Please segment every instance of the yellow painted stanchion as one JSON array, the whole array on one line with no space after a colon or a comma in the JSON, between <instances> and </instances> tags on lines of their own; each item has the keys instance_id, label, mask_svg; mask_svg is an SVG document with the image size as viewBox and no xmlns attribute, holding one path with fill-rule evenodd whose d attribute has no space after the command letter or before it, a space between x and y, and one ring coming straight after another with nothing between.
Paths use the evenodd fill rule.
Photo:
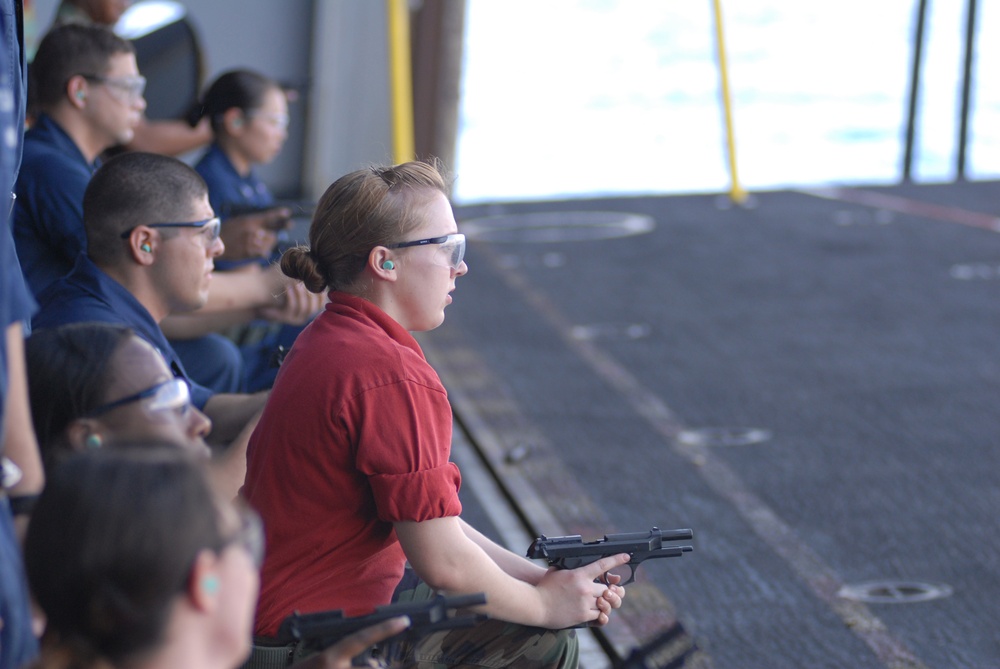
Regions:
<instances>
[{"instance_id":1,"label":"yellow painted stanchion","mask_svg":"<svg viewBox=\"0 0 1000 669\"><path fill-rule=\"evenodd\" d=\"M721 0L713 0L716 30L717 53L718 57L722 98L724 113L728 159L731 181L729 196L734 203L741 205L747 201L748 193L741 187L738 174L733 123L732 103L730 94L721 5Z\"/></svg>"},{"instance_id":2,"label":"yellow painted stanchion","mask_svg":"<svg viewBox=\"0 0 1000 669\"><path fill-rule=\"evenodd\" d=\"M389 61L392 114L392 131L393 161L397 164L413 160L415 156L412 79L409 9L407 0L387 0Z\"/></svg>"}]
</instances>

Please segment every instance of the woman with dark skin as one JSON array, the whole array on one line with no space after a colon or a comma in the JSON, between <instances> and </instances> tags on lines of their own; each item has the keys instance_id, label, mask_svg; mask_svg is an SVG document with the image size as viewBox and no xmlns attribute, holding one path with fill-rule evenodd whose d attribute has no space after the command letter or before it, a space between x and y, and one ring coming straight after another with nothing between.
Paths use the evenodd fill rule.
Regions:
<instances>
[{"instance_id":1,"label":"woman with dark skin","mask_svg":"<svg viewBox=\"0 0 1000 669\"><path fill-rule=\"evenodd\" d=\"M154 347L125 327L103 323L79 323L60 327L38 330L26 342L30 398L35 430L47 469L67 453L99 448L112 442L140 439L169 442L189 447L207 457L209 451L204 439L211 429L211 420L191 404L185 381L176 378Z\"/></svg>"},{"instance_id":2,"label":"woman with dark skin","mask_svg":"<svg viewBox=\"0 0 1000 669\"><path fill-rule=\"evenodd\" d=\"M206 459L212 455L204 439L212 429L212 421L192 404L186 382L177 378L154 347L125 327L104 323L77 323L58 327L37 330L26 341L27 374L32 415L41 454L47 471L68 454L114 445L120 442L142 440L176 444ZM241 453L242 449L230 449L213 460L211 472L219 487L231 498L237 494L243 475L243 458L229 453ZM246 432L234 441L234 446L250 437Z\"/></svg>"}]
</instances>

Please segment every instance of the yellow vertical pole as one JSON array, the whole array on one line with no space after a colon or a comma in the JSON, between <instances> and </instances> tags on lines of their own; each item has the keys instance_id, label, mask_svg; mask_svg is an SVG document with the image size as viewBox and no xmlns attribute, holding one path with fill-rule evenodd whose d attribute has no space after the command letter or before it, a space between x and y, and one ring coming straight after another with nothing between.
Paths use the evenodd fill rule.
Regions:
<instances>
[{"instance_id":1,"label":"yellow vertical pole","mask_svg":"<svg viewBox=\"0 0 1000 669\"><path fill-rule=\"evenodd\" d=\"M738 204L744 203L747 198L747 194L740 184L737 167L733 121L732 105L729 87L727 60L725 45L721 4L721 0L713 0L716 30L717 54L718 58L725 123L728 160L731 179L731 185L729 194L732 201Z\"/></svg>"},{"instance_id":2,"label":"yellow vertical pole","mask_svg":"<svg viewBox=\"0 0 1000 669\"><path fill-rule=\"evenodd\" d=\"M396 164L413 160L415 156L411 54L408 0L387 0L390 83L391 101L393 160Z\"/></svg>"}]
</instances>

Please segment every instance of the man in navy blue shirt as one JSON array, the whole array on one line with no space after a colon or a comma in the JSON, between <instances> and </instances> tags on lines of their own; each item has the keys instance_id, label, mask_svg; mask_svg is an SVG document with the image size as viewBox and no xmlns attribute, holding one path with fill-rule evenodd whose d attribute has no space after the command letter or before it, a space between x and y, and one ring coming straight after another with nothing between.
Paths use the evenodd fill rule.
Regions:
<instances>
[{"instance_id":1,"label":"man in navy blue shirt","mask_svg":"<svg viewBox=\"0 0 1000 669\"><path fill-rule=\"evenodd\" d=\"M177 375L188 378L183 366L157 324L169 315L193 311L205 305L213 278L214 259L225 250L219 235L220 225L208 201L207 185L193 169L176 159L156 154L129 152L107 161L94 175L82 199L88 253L79 258L70 273L39 294L40 311L31 322L36 329L83 321L101 321L127 325L160 350ZM207 439L216 444L229 443L252 422L263 405L267 394L218 394L192 383L192 399L213 421L213 430Z\"/></svg>"},{"instance_id":2,"label":"man in navy blue shirt","mask_svg":"<svg viewBox=\"0 0 1000 669\"><path fill-rule=\"evenodd\" d=\"M18 179L14 229L18 255L30 288L36 296L52 282L69 272L76 260L87 248L82 224L82 195L98 162L98 156L109 147L129 141L145 107L143 93L145 81L139 74L132 44L104 29L69 25L51 33L42 41L32 66L31 88L39 112L36 121L25 137L22 169Z\"/></svg>"}]
</instances>

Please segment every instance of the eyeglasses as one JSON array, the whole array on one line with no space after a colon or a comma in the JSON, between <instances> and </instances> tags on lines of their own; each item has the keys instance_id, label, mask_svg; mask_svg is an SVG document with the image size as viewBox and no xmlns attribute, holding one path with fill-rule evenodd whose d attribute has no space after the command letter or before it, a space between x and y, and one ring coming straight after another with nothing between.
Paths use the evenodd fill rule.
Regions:
<instances>
[{"instance_id":1,"label":"eyeglasses","mask_svg":"<svg viewBox=\"0 0 1000 669\"><path fill-rule=\"evenodd\" d=\"M209 219L193 222L169 223L157 223L147 224L146 227L157 228L181 228L185 227L198 228L204 228L203 234L205 235L207 241L207 245L210 245L218 239L221 233L221 220L217 216ZM121 234L121 239L128 239L137 226L135 226L125 231Z\"/></svg>"},{"instance_id":2,"label":"eyeglasses","mask_svg":"<svg viewBox=\"0 0 1000 669\"><path fill-rule=\"evenodd\" d=\"M265 552L265 545L263 524L258 514L249 507L238 504L236 508L239 515L240 526L234 535L225 540L225 545L237 545L246 551L251 558L257 570L262 566Z\"/></svg>"},{"instance_id":3,"label":"eyeglasses","mask_svg":"<svg viewBox=\"0 0 1000 669\"><path fill-rule=\"evenodd\" d=\"M255 111L249 111L245 113L246 119L260 118L275 129L286 130L290 122L289 114L274 113Z\"/></svg>"},{"instance_id":4,"label":"eyeglasses","mask_svg":"<svg viewBox=\"0 0 1000 669\"><path fill-rule=\"evenodd\" d=\"M147 82L146 78L142 76L116 77L108 77L100 75L84 74L80 74L84 79L105 85L119 93L119 98L126 102L135 101L142 98L146 87Z\"/></svg>"},{"instance_id":5,"label":"eyeglasses","mask_svg":"<svg viewBox=\"0 0 1000 669\"><path fill-rule=\"evenodd\" d=\"M187 409L191 406L190 390L185 379L175 378L160 383L144 390L117 400L101 405L87 413L85 417L96 417L107 413L116 408L132 403L150 399L143 408L151 412L161 412L170 410Z\"/></svg>"},{"instance_id":6,"label":"eyeglasses","mask_svg":"<svg viewBox=\"0 0 1000 669\"><path fill-rule=\"evenodd\" d=\"M464 234L456 233L444 236L391 244L386 245L386 248L402 248L431 245L440 245L441 254L444 261L435 263L455 270L459 269L463 260L466 247L466 238Z\"/></svg>"},{"instance_id":7,"label":"eyeglasses","mask_svg":"<svg viewBox=\"0 0 1000 669\"><path fill-rule=\"evenodd\" d=\"M234 509L238 517L239 527L227 536L222 534L225 530L220 527L219 532L211 543L205 548L219 555L230 546L236 546L245 551L258 571L262 567L265 553L265 539L263 525L259 515L251 508L238 500L230 505L226 502L227 507ZM222 517L229 509L219 509L217 524L222 525L227 524ZM179 585L179 589L187 589L189 580L187 573ZM192 566L197 558L192 557Z\"/></svg>"}]
</instances>

